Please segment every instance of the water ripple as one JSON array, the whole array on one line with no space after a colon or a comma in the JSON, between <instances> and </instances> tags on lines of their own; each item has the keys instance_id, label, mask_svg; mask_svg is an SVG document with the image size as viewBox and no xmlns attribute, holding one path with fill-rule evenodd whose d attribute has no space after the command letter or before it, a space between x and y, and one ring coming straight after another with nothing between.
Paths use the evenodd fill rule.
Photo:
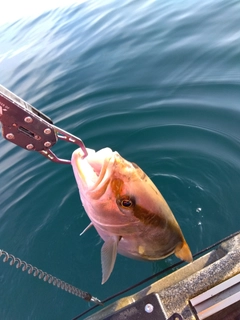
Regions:
<instances>
[{"instance_id":1,"label":"water ripple","mask_svg":"<svg viewBox=\"0 0 240 320\"><path fill-rule=\"evenodd\" d=\"M52 118L55 124L82 138L86 146L97 150L107 146L117 151L128 160L138 163L159 188L175 215L191 248L194 253L238 229L240 165L240 140L239 123L240 79L238 70L240 49L239 16L239 2L230 0L180 2L172 1L101 1L92 0L46 12L38 17L23 19L0 27L0 62L1 83ZM87 226L89 220L82 207L71 166L58 165L33 152L28 152L0 138L1 186L1 198L0 227L1 247L50 272L103 298L140 280L151 273L152 266L118 256L117 265L103 292L100 282L100 239L93 229L80 238L79 233ZM38 317L44 318L47 310L50 318L57 319L76 315L85 305L37 284L34 289L31 280L21 279L12 271L5 270L1 279L4 294L1 298L0 318L17 318L13 311L18 309L23 319ZM53 150L59 157L69 159L76 146L59 141ZM30 313L19 294L30 299L33 290L45 293L36 301L31 301ZM158 264L160 268L168 266L175 258L171 257ZM52 308L53 295L57 304L64 299L64 307ZM14 300L16 304L14 310L9 303Z\"/></svg>"}]
</instances>

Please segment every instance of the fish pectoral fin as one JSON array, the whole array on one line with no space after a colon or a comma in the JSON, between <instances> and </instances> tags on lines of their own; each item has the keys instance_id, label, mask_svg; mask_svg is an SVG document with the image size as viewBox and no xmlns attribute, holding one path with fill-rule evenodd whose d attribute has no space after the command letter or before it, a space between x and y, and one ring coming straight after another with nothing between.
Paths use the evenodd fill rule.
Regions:
<instances>
[{"instance_id":1,"label":"fish pectoral fin","mask_svg":"<svg viewBox=\"0 0 240 320\"><path fill-rule=\"evenodd\" d=\"M184 242L180 244L176 247L175 252L174 252L176 256L182 260L189 262L192 262L193 260L191 252L188 245L184 239Z\"/></svg>"},{"instance_id":2,"label":"fish pectoral fin","mask_svg":"<svg viewBox=\"0 0 240 320\"><path fill-rule=\"evenodd\" d=\"M119 243L120 239L120 237L116 236L111 236L113 237L109 237L104 243L101 250L101 254L102 274L102 284L104 284L108 279L112 271L116 260L118 243Z\"/></svg>"},{"instance_id":3,"label":"fish pectoral fin","mask_svg":"<svg viewBox=\"0 0 240 320\"><path fill-rule=\"evenodd\" d=\"M91 229L89 228L93 226L92 221L80 234L81 237L88 229Z\"/></svg>"}]
</instances>

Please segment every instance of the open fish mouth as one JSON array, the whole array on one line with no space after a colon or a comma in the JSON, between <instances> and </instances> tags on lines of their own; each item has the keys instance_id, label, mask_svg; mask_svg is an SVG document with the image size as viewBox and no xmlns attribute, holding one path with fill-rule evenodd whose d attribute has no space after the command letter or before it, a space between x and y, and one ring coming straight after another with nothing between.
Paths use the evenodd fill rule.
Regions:
<instances>
[{"instance_id":1,"label":"open fish mouth","mask_svg":"<svg viewBox=\"0 0 240 320\"><path fill-rule=\"evenodd\" d=\"M90 189L99 184L105 176L107 169L109 163L113 155L113 151L109 148L105 148L100 150L96 152L95 150L87 148L88 156L82 159L82 153L80 148L74 151L72 156L72 160L71 160L73 168L78 184L85 185L85 187L90 188Z\"/></svg>"}]
</instances>

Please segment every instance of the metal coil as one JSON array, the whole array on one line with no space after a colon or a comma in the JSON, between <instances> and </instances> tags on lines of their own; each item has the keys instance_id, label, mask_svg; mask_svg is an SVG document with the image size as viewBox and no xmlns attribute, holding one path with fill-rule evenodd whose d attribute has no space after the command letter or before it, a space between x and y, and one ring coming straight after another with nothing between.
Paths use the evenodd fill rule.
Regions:
<instances>
[{"instance_id":1,"label":"metal coil","mask_svg":"<svg viewBox=\"0 0 240 320\"><path fill-rule=\"evenodd\" d=\"M17 258L13 255L8 253L5 251L0 249L0 257L4 255L3 262L8 262L8 260L11 266L15 265L17 269L18 268L22 268L22 271L27 271L29 275L30 274L33 274L34 277L38 277L40 279L66 291L87 301L91 301L96 303L97 304L102 304L100 300L99 299L94 297L89 293L83 291L51 275L34 266L23 261L19 258Z\"/></svg>"}]
</instances>

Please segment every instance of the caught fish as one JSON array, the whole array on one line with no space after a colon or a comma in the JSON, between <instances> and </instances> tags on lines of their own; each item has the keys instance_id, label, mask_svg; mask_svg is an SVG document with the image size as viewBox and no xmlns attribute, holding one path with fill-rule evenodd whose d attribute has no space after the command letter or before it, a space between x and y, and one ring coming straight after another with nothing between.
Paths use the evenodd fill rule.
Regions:
<instances>
[{"instance_id":1,"label":"caught fish","mask_svg":"<svg viewBox=\"0 0 240 320\"><path fill-rule=\"evenodd\" d=\"M104 148L97 152L91 149L87 149L88 153L88 157L82 158L81 149L77 149L73 153L71 161L75 177L79 190L82 203L91 221L89 226L84 231L93 225L104 242L101 251L102 277L102 284L106 282L112 271L116 260L117 252L125 256L136 259L145 260L155 260L162 259L174 253L179 258L188 262L192 261L192 255L188 245L185 240L180 228L170 208L157 188L146 174L142 170L139 166L124 159L118 152L114 152L109 148Z\"/></svg>"}]
</instances>

